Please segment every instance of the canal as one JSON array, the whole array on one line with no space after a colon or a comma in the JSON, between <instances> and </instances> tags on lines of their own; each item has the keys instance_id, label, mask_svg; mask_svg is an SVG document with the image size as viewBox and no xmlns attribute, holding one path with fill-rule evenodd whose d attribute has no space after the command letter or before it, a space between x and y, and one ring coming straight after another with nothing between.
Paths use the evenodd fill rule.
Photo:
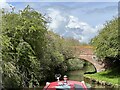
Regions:
<instances>
[{"instance_id":1,"label":"canal","mask_svg":"<svg viewBox=\"0 0 120 90\"><path fill-rule=\"evenodd\" d=\"M96 90L100 89L111 90L115 90L115 88L111 88L110 86L106 86L98 84L89 80L84 78L84 73L88 73L87 72L91 73L95 71L95 70L92 64L88 63L90 64L84 67L84 68L80 70L70 71L68 72L68 76L70 80L83 81L85 81L86 85L91 89L89 90Z\"/></svg>"},{"instance_id":2,"label":"canal","mask_svg":"<svg viewBox=\"0 0 120 90\"><path fill-rule=\"evenodd\" d=\"M89 89L90 90L96 90L100 89L111 90L117 90L114 88L112 88L108 86L104 86L99 84L96 84L96 83L84 78L84 74L86 73L90 73L95 72L95 68L94 67L91 63L87 63L87 65L86 65L81 69L79 70L69 71L65 74L67 75L69 80L80 81L85 81L86 84ZM43 90L43 88L45 85L46 84L42 84L42 86L41 84L39 88L32 88L28 90ZM25 89L23 90L27 90L29 89Z\"/></svg>"}]
</instances>

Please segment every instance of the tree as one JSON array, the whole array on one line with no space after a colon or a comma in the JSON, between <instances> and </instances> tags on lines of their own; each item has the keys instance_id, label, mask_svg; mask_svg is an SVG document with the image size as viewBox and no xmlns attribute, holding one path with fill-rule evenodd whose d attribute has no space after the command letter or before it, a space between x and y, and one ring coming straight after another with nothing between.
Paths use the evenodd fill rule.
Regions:
<instances>
[{"instance_id":1,"label":"tree","mask_svg":"<svg viewBox=\"0 0 120 90\"><path fill-rule=\"evenodd\" d=\"M117 60L118 62L119 60L119 52L118 54L119 46L118 31L119 27L118 29L118 18L114 18L114 19L106 23L103 29L99 32L98 36L97 36L91 40L91 44L95 47L95 52L98 57L103 59L108 58L109 58L109 62L113 63L114 62Z\"/></svg>"},{"instance_id":2,"label":"tree","mask_svg":"<svg viewBox=\"0 0 120 90\"><path fill-rule=\"evenodd\" d=\"M3 19L2 30L3 28L2 37L3 41L2 55L3 63L4 61L2 68L3 66L3 81L4 87L20 87L18 86L24 87L28 87L30 83L30 81L34 79L38 80L42 78L41 74L40 67L41 58L43 58L44 48L46 46L45 35L46 31L47 33L46 22L43 16L39 13L37 12L29 6L27 6L24 10L19 13L10 12L4 13L3 12L2 21ZM8 82L8 80L10 81L12 82ZM12 83L13 81L13 85Z\"/></svg>"},{"instance_id":3,"label":"tree","mask_svg":"<svg viewBox=\"0 0 120 90\"><path fill-rule=\"evenodd\" d=\"M3 84L4 88L10 88L27 87L31 87L34 85L39 85L39 83L47 81L53 81L54 79L54 74L59 73L63 75L67 70L68 65L67 64L69 58L74 56L69 46L70 45L72 45L70 41L60 37L59 35L52 33L54 32L47 31L47 25L46 27L47 22L45 17L43 17L43 16L28 5L26 8L18 13L13 12L15 11L9 12L3 12L2 21L2 35L1 37L3 42L2 45L2 54L3 66L2 64L3 72ZM74 40L71 41L74 42Z\"/></svg>"}]
</instances>

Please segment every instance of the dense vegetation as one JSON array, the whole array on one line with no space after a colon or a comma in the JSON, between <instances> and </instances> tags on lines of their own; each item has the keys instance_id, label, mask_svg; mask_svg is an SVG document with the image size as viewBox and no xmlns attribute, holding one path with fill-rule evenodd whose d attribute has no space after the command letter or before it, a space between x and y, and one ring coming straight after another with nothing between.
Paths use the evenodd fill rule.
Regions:
<instances>
[{"instance_id":1,"label":"dense vegetation","mask_svg":"<svg viewBox=\"0 0 120 90\"><path fill-rule=\"evenodd\" d=\"M42 59L44 58L43 56L43 52L46 46L46 43L45 36L47 28L45 26L46 23L43 16L33 10L28 6L28 7L24 9L24 10L17 14L13 12L4 12L2 18L2 43L2 54L3 66L2 64L3 72L3 85L4 87L15 88L20 86L23 87L29 86L30 87L33 82L36 82L38 84L39 81L37 81L42 79L43 71L42 72L43 67L40 68Z\"/></svg>"},{"instance_id":2,"label":"dense vegetation","mask_svg":"<svg viewBox=\"0 0 120 90\"><path fill-rule=\"evenodd\" d=\"M87 74L83 76L87 77L91 77L89 78L96 80L97 81L101 81L102 82L103 81L107 83L112 84L114 86L115 85L120 85L120 73L118 71L119 68L117 67L118 68L114 68L112 71L111 69L104 71L93 74ZM117 86L116 88L118 88ZM120 87L120 86L119 86L119 87Z\"/></svg>"},{"instance_id":3,"label":"dense vegetation","mask_svg":"<svg viewBox=\"0 0 120 90\"><path fill-rule=\"evenodd\" d=\"M72 44L74 41L74 45L79 45L78 41L71 39L65 39L53 33L54 32L47 31L47 19L37 12L32 8L28 5L26 8L18 13L15 13L14 10L11 12L5 12L3 9L2 16L2 37L1 35L2 43L2 69L3 69L2 74L3 81L2 83L4 88L33 87L33 85L38 86L41 82L49 80L50 81L54 80L54 76L57 72L63 75L67 71L69 66L70 66L68 61L70 58L74 58L73 49L71 49Z\"/></svg>"},{"instance_id":4,"label":"dense vegetation","mask_svg":"<svg viewBox=\"0 0 120 90\"><path fill-rule=\"evenodd\" d=\"M90 74L84 76L89 77L91 77L89 78L95 79L99 81L104 81L108 83L113 84L113 86L116 85L118 86L120 83L120 58L119 47L120 49L119 44L119 20L118 18L114 18L114 19L106 23L106 24L103 29L98 33L100 34L91 40L91 44L95 47L95 52L99 59L103 60L103 61L105 64L106 71L104 71L94 74Z\"/></svg>"},{"instance_id":5,"label":"dense vegetation","mask_svg":"<svg viewBox=\"0 0 120 90\"><path fill-rule=\"evenodd\" d=\"M113 62L115 66L119 66L120 64L119 45L119 43L118 34L119 36L118 31L118 18L114 18L114 19L106 23L103 29L101 31L100 29L99 35L94 38L91 40L91 44L95 47L95 51L96 55L100 58L98 59L102 59L106 62L110 64L113 64Z\"/></svg>"},{"instance_id":6,"label":"dense vegetation","mask_svg":"<svg viewBox=\"0 0 120 90\"><path fill-rule=\"evenodd\" d=\"M68 70L71 71L83 69L84 65L85 67L86 62L77 58L76 59L72 60L74 59L69 59L68 64L69 65Z\"/></svg>"}]
</instances>

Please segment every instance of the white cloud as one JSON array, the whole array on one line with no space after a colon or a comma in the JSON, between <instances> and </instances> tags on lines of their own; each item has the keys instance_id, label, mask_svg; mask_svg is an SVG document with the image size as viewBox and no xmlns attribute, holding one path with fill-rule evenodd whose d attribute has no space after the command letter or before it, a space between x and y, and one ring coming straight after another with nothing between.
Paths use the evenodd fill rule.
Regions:
<instances>
[{"instance_id":1,"label":"white cloud","mask_svg":"<svg viewBox=\"0 0 120 90\"><path fill-rule=\"evenodd\" d=\"M6 0L2 0L0 1L0 9L4 8L5 10L9 11L9 10L11 10L11 7L15 7L10 4L7 3ZM10 7L11 6L11 7Z\"/></svg>"},{"instance_id":2,"label":"white cloud","mask_svg":"<svg viewBox=\"0 0 120 90\"><path fill-rule=\"evenodd\" d=\"M71 37L80 41L80 42L84 42L88 43L90 40L92 38L98 34L98 30L103 26L99 25L95 27L90 26L88 23L84 22L79 20L79 18L72 15L61 13L63 12L52 8L49 8L47 11L49 18L50 16L52 20L50 24L49 22L49 26L50 30L51 30L56 33L57 33L61 36L66 37Z\"/></svg>"},{"instance_id":3,"label":"white cloud","mask_svg":"<svg viewBox=\"0 0 120 90\"><path fill-rule=\"evenodd\" d=\"M75 29L79 28L82 28L87 25L87 23L81 22L79 22L78 18L77 18L73 16L69 16L69 21L67 25L66 24L66 28L72 28L70 29L75 28L73 29L77 28Z\"/></svg>"},{"instance_id":4,"label":"white cloud","mask_svg":"<svg viewBox=\"0 0 120 90\"><path fill-rule=\"evenodd\" d=\"M80 21L77 17L71 16L68 18L70 19L67 25L66 24L66 28L70 29L72 33L73 31L75 33L73 37L73 38L77 39L81 42L89 42L89 40L98 34L98 30L99 30L104 26L100 25L96 26L97 27L92 27L88 24L85 22Z\"/></svg>"},{"instance_id":5,"label":"white cloud","mask_svg":"<svg viewBox=\"0 0 120 90\"><path fill-rule=\"evenodd\" d=\"M49 28L53 30L55 32L56 29L60 26L62 22L66 21L66 18L62 16L60 11L50 8L48 10L48 16L51 17L52 20L50 24L49 23Z\"/></svg>"}]
</instances>

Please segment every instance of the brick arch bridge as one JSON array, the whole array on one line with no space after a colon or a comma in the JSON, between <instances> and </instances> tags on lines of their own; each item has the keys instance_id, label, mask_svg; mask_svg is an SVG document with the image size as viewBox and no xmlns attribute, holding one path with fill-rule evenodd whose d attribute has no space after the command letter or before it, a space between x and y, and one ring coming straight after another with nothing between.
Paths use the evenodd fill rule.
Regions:
<instances>
[{"instance_id":1,"label":"brick arch bridge","mask_svg":"<svg viewBox=\"0 0 120 90\"><path fill-rule=\"evenodd\" d=\"M104 63L100 62L95 55L93 49L95 49L91 46L74 46L75 51L78 58L85 60L93 64L96 70L96 72L99 72L104 70Z\"/></svg>"}]
</instances>

